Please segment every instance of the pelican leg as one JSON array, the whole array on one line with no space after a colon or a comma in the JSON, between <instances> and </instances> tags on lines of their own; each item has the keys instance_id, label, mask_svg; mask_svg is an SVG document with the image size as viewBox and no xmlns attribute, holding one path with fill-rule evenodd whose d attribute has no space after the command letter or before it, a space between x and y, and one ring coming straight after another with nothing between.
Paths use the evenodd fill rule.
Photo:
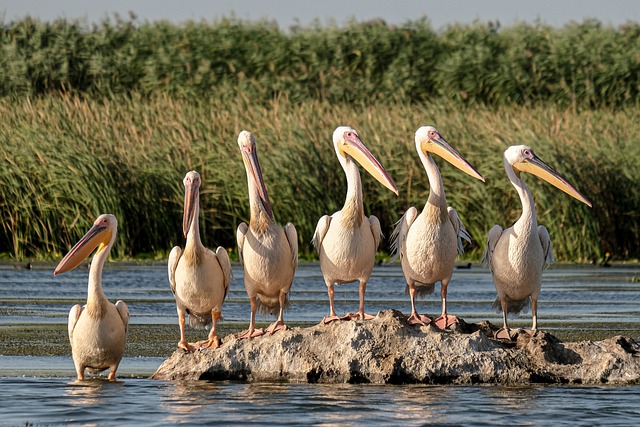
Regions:
<instances>
[{"instance_id":1,"label":"pelican leg","mask_svg":"<svg viewBox=\"0 0 640 427\"><path fill-rule=\"evenodd\" d=\"M495 338L508 340L512 341L517 336L517 332L513 334L508 326L507 319L508 305L506 297L500 297L501 305L503 320L503 328L499 329L495 334Z\"/></svg>"},{"instance_id":2,"label":"pelican leg","mask_svg":"<svg viewBox=\"0 0 640 427\"><path fill-rule=\"evenodd\" d=\"M535 335L538 329L537 328L537 298L532 298L531 304L532 312L532 334L534 334Z\"/></svg>"},{"instance_id":3,"label":"pelican leg","mask_svg":"<svg viewBox=\"0 0 640 427\"><path fill-rule=\"evenodd\" d=\"M185 337L185 312L178 309L178 315L180 334L180 340L177 346L182 349L188 352L194 350L193 346L189 343L187 341Z\"/></svg>"},{"instance_id":4,"label":"pelican leg","mask_svg":"<svg viewBox=\"0 0 640 427\"><path fill-rule=\"evenodd\" d=\"M116 365L110 367L110 371L108 376L108 380L111 381L115 381L116 377L116 371L118 367L118 365Z\"/></svg>"},{"instance_id":5,"label":"pelican leg","mask_svg":"<svg viewBox=\"0 0 640 427\"><path fill-rule=\"evenodd\" d=\"M266 332L272 335L273 334L278 331L285 330L287 329L287 327L283 320L283 315L286 298L286 293L280 291L279 300L279 304L280 306L278 319L267 328Z\"/></svg>"},{"instance_id":6,"label":"pelican leg","mask_svg":"<svg viewBox=\"0 0 640 427\"><path fill-rule=\"evenodd\" d=\"M84 378L85 367L78 364L74 361L77 375L77 379L81 381L85 379Z\"/></svg>"},{"instance_id":7,"label":"pelican leg","mask_svg":"<svg viewBox=\"0 0 640 427\"><path fill-rule=\"evenodd\" d=\"M408 325L421 325L425 326L431 323L431 318L426 315L422 315L418 313L415 307L415 294L416 290L415 288L415 284L412 280L412 282L408 284L409 288L409 292L411 303L411 316L407 320Z\"/></svg>"},{"instance_id":8,"label":"pelican leg","mask_svg":"<svg viewBox=\"0 0 640 427\"><path fill-rule=\"evenodd\" d=\"M326 282L328 292L330 307L330 312L329 316L324 317L322 322L325 324L341 319L337 314L335 310L334 301L334 284Z\"/></svg>"},{"instance_id":9,"label":"pelican leg","mask_svg":"<svg viewBox=\"0 0 640 427\"><path fill-rule=\"evenodd\" d=\"M255 314L257 309L257 305L256 296L250 297L251 313L249 329L237 337L240 339L244 339L256 337L263 335L265 332L263 328L257 329L255 327Z\"/></svg>"},{"instance_id":10,"label":"pelican leg","mask_svg":"<svg viewBox=\"0 0 640 427\"><path fill-rule=\"evenodd\" d=\"M359 310L355 313L349 313L342 319L350 319L359 318L363 320L370 320L374 318L374 316L365 313L364 308L364 298L366 291L366 281L361 280L359 288Z\"/></svg>"},{"instance_id":11,"label":"pelican leg","mask_svg":"<svg viewBox=\"0 0 640 427\"><path fill-rule=\"evenodd\" d=\"M448 284L449 280L443 280L441 284L442 311L442 315L435 320L435 325L441 329L445 329L454 324L459 323L459 319L455 316L451 316L447 314L446 304L446 300Z\"/></svg>"},{"instance_id":12,"label":"pelican leg","mask_svg":"<svg viewBox=\"0 0 640 427\"><path fill-rule=\"evenodd\" d=\"M212 317L212 328L208 335L208 339L199 342L194 345L198 349L214 349L219 348L222 342L217 333L217 323L221 316L222 316L221 311L218 307L214 307L211 311Z\"/></svg>"}]
</instances>

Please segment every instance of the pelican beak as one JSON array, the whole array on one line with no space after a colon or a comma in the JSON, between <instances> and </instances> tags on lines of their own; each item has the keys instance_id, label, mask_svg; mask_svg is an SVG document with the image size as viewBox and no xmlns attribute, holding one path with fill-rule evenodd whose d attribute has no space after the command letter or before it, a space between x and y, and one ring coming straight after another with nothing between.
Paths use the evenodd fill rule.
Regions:
<instances>
[{"instance_id":1,"label":"pelican beak","mask_svg":"<svg viewBox=\"0 0 640 427\"><path fill-rule=\"evenodd\" d=\"M260 166L257 153L255 146L250 147L242 147L243 160L248 173L248 179L252 179L258 191L261 203L270 216L272 216L272 209L269 201Z\"/></svg>"},{"instance_id":2,"label":"pelican beak","mask_svg":"<svg viewBox=\"0 0 640 427\"><path fill-rule=\"evenodd\" d=\"M442 137L435 138L432 138L425 142L421 142L421 148L425 154L431 152L441 157L462 171L473 177L485 182L485 178L456 150Z\"/></svg>"},{"instance_id":3,"label":"pelican beak","mask_svg":"<svg viewBox=\"0 0 640 427\"><path fill-rule=\"evenodd\" d=\"M513 165L514 169L519 172L527 172L537 176L573 197L591 207L592 207L592 203L584 196L560 174L536 156L534 154L533 158L518 162Z\"/></svg>"},{"instance_id":4,"label":"pelican beak","mask_svg":"<svg viewBox=\"0 0 640 427\"><path fill-rule=\"evenodd\" d=\"M184 212L183 215L183 233L186 238L193 221L196 220L195 216L199 195L199 187L193 184L185 186Z\"/></svg>"},{"instance_id":5,"label":"pelican beak","mask_svg":"<svg viewBox=\"0 0 640 427\"><path fill-rule=\"evenodd\" d=\"M397 195L399 194L397 187L388 173L378 160L374 156L355 133L345 132L343 142L339 147L340 151L345 155L348 155L358 162L363 167L377 180L383 185Z\"/></svg>"},{"instance_id":6,"label":"pelican beak","mask_svg":"<svg viewBox=\"0 0 640 427\"><path fill-rule=\"evenodd\" d=\"M93 225L89 231L80 239L63 259L59 263L54 272L54 277L58 274L67 272L75 268L91 254L96 247L99 247L98 252L108 245L112 237L112 233L107 227L100 225Z\"/></svg>"}]
</instances>

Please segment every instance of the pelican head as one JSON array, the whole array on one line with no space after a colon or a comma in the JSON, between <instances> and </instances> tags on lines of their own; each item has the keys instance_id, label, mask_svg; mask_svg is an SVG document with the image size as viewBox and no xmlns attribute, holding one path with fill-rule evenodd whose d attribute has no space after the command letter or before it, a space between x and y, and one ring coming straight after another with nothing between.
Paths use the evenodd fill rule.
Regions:
<instances>
[{"instance_id":1,"label":"pelican head","mask_svg":"<svg viewBox=\"0 0 640 427\"><path fill-rule=\"evenodd\" d=\"M460 154L444 139L436 128L432 126L422 126L416 131L415 136L416 147L417 151L425 154L432 153L436 154L467 174L484 182L485 178Z\"/></svg>"},{"instance_id":2,"label":"pelican head","mask_svg":"<svg viewBox=\"0 0 640 427\"><path fill-rule=\"evenodd\" d=\"M88 232L80 239L63 259L59 263L54 272L54 276L58 274L67 272L75 268L91 254L96 247L98 248L97 253L101 252L111 245L115 240L117 229L117 220L115 216L110 214L102 214L96 220Z\"/></svg>"},{"instance_id":3,"label":"pelican head","mask_svg":"<svg viewBox=\"0 0 640 427\"><path fill-rule=\"evenodd\" d=\"M532 148L524 145L509 147L504 153L505 160L511 165L518 178L521 172L527 172L537 176L592 208L591 202L584 196L560 174L540 159L534 152Z\"/></svg>"},{"instance_id":4,"label":"pelican head","mask_svg":"<svg viewBox=\"0 0 640 427\"><path fill-rule=\"evenodd\" d=\"M388 173L377 159L373 155L360 139L356 130L347 126L338 126L333 133L333 141L335 150L339 158L347 160L351 158L355 160L367 170L374 178L391 191L398 195L398 189Z\"/></svg>"},{"instance_id":5,"label":"pelican head","mask_svg":"<svg viewBox=\"0 0 640 427\"><path fill-rule=\"evenodd\" d=\"M197 171L194 170L187 173L183 181L185 189L184 209L183 218L183 233L186 238L193 221L198 219L197 218L199 195L199 189L201 185L201 177Z\"/></svg>"},{"instance_id":6,"label":"pelican head","mask_svg":"<svg viewBox=\"0 0 640 427\"><path fill-rule=\"evenodd\" d=\"M272 216L272 209L269 201L260 166L257 153L257 148L254 136L251 132L244 130L238 135L238 144L243 156L243 160L247 174L247 179L252 181L257 190L262 205L271 218Z\"/></svg>"}]
</instances>

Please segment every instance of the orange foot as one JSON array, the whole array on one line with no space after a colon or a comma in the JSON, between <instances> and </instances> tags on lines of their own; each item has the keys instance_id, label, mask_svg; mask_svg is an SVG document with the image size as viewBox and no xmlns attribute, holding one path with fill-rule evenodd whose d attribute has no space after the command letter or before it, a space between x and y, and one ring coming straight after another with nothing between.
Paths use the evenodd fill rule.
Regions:
<instances>
[{"instance_id":1,"label":"orange foot","mask_svg":"<svg viewBox=\"0 0 640 427\"><path fill-rule=\"evenodd\" d=\"M344 319L334 314L335 315L326 316L323 318L322 323L324 324L328 324L332 322L340 320L344 320Z\"/></svg>"},{"instance_id":2,"label":"orange foot","mask_svg":"<svg viewBox=\"0 0 640 427\"><path fill-rule=\"evenodd\" d=\"M181 341L180 341L177 346L187 352L191 352L195 350L195 348L194 344L190 343L189 343L185 340Z\"/></svg>"},{"instance_id":3,"label":"orange foot","mask_svg":"<svg viewBox=\"0 0 640 427\"><path fill-rule=\"evenodd\" d=\"M353 313L349 313L342 317L341 320L361 319L366 320L371 320L375 318L374 316L364 313L357 312Z\"/></svg>"},{"instance_id":4,"label":"orange foot","mask_svg":"<svg viewBox=\"0 0 640 427\"><path fill-rule=\"evenodd\" d=\"M441 329L445 329L454 324L459 323L458 317L445 314L436 319L434 323L437 327Z\"/></svg>"},{"instance_id":5,"label":"orange foot","mask_svg":"<svg viewBox=\"0 0 640 427\"><path fill-rule=\"evenodd\" d=\"M245 339L257 337L261 336L265 334L265 330L263 328L259 328L257 329L250 329L242 333L238 336L238 339Z\"/></svg>"},{"instance_id":6,"label":"orange foot","mask_svg":"<svg viewBox=\"0 0 640 427\"><path fill-rule=\"evenodd\" d=\"M277 321L273 323L266 329L265 333L268 333L272 335L276 332L278 331L282 331L287 330L287 325L280 321Z\"/></svg>"},{"instance_id":7,"label":"orange foot","mask_svg":"<svg viewBox=\"0 0 640 427\"><path fill-rule=\"evenodd\" d=\"M494 337L497 339L512 341L516 340L518 335L520 331L519 329L514 331L509 328L501 328L495 333Z\"/></svg>"},{"instance_id":8,"label":"orange foot","mask_svg":"<svg viewBox=\"0 0 640 427\"><path fill-rule=\"evenodd\" d=\"M425 326L429 325L432 321L432 320L429 316L425 315L421 315L416 313L417 314L413 314L407 319L407 323L410 325L421 325Z\"/></svg>"},{"instance_id":9,"label":"orange foot","mask_svg":"<svg viewBox=\"0 0 640 427\"><path fill-rule=\"evenodd\" d=\"M221 339L216 335L213 336L206 340L200 341L194 344L195 349L214 349L219 348L222 343Z\"/></svg>"}]
</instances>

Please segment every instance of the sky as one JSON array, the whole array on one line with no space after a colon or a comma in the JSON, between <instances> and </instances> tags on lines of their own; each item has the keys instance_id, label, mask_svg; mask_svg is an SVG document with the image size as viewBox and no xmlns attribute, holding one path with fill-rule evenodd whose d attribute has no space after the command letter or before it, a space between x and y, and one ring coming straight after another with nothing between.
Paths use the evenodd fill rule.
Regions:
<instances>
[{"instance_id":1,"label":"sky","mask_svg":"<svg viewBox=\"0 0 640 427\"><path fill-rule=\"evenodd\" d=\"M538 20L549 25L559 27L571 22L580 22L592 17L607 25L619 26L629 21L640 22L640 1L636 0L431 0L392 0L388 1L368 0L201 0L112 0L108 1L88 0L0 0L0 17L5 23L23 18L28 15L47 22L58 18L83 19L90 23L97 22L116 13L127 18L130 11L134 12L140 21L168 20L177 23L193 20L211 21L230 16L252 21L263 19L275 20L281 29L286 29L293 25L307 26L316 20L321 24L335 23L341 25L352 19L359 21L381 18L389 24L400 24L426 16L434 29L438 30L455 23L465 24L477 21L499 21L502 26L507 26L520 22L532 23Z\"/></svg>"}]
</instances>

